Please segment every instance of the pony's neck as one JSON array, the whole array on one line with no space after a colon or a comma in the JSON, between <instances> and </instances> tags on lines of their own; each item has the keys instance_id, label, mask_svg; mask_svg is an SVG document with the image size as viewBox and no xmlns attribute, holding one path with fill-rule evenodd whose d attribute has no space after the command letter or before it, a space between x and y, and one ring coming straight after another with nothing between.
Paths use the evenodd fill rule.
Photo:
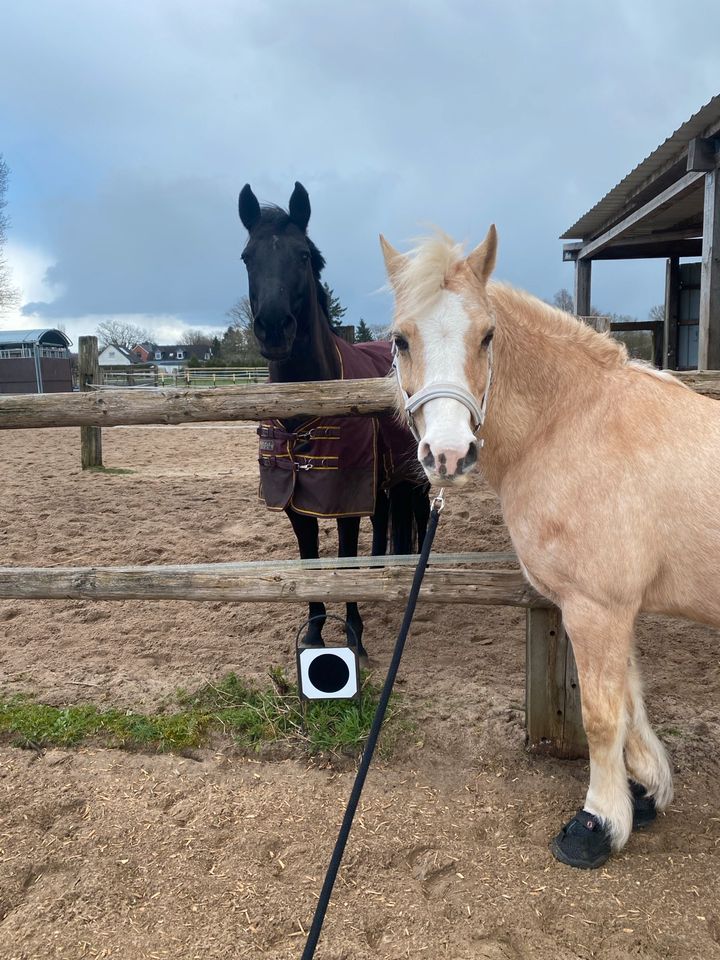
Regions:
<instances>
[{"instance_id":1,"label":"pony's neck","mask_svg":"<svg viewBox=\"0 0 720 960\"><path fill-rule=\"evenodd\" d=\"M560 408L568 416L568 404L572 403L572 412L577 413L597 397L607 370L620 368L627 356L620 344L599 335L570 315L566 315L519 291L497 284L489 284L488 293L496 313L496 331L493 343L493 374L486 421L483 430L482 469L492 487L499 491L507 471L520 463L538 435L551 432Z\"/></svg>"},{"instance_id":2,"label":"pony's neck","mask_svg":"<svg viewBox=\"0 0 720 960\"><path fill-rule=\"evenodd\" d=\"M297 333L290 356L286 361L269 363L269 378L271 382L295 382L339 379L341 375L340 363L329 321L319 301L315 277L311 276L309 291L301 313L297 318Z\"/></svg>"}]
</instances>

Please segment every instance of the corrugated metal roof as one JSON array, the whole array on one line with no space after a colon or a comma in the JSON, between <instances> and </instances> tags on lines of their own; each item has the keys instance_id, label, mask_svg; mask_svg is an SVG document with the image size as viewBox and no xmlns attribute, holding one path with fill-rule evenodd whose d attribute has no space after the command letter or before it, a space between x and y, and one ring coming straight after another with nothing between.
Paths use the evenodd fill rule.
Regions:
<instances>
[{"instance_id":1,"label":"corrugated metal roof","mask_svg":"<svg viewBox=\"0 0 720 960\"><path fill-rule=\"evenodd\" d=\"M16 344L21 343L32 345L41 341L46 334L54 334L63 339L67 348L71 345L71 341L63 332L53 328L37 328L35 329L13 330L0 330L0 345Z\"/></svg>"},{"instance_id":2,"label":"corrugated metal roof","mask_svg":"<svg viewBox=\"0 0 720 960\"><path fill-rule=\"evenodd\" d=\"M709 137L720 131L720 94L715 96L650 154L571 227L559 239L589 239L599 234L603 229L612 225L620 212L627 204L629 199L650 183L654 177L670 166L674 160L679 160L690 139L698 136Z\"/></svg>"}]
</instances>

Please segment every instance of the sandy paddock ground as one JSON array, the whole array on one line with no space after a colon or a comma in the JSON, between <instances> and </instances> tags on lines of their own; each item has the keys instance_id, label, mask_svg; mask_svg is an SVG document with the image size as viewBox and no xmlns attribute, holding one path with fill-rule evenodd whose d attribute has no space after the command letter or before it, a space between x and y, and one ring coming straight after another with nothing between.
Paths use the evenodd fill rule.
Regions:
<instances>
[{"instance_id":1,"label":"sandy paddock ground","mask_svg":"<svg viewBox=\"0 0 720 960\"><path fill-rule=\"evenodd\" d=\"M719 668L716 632L685 623L645 617L640 626L640 651L651 717L669 748L676 771L676 799L668 815L597 872L576 872L553 861L547 841L583 800L587 764L531 757L523 749L524 613L508 608L424 605L418 612L401 671L400 687L413 733L372 770L317 955L318 960L423 958L427 960L541 960L720 957ZM184 757L89 748L35 752L0 746L0 958L213 959L298 957L353 776L352 769L297 757L259 761L225 744ZM181 563L295 556L288 521L259 507L253 427L115 428L104 432L105 464L135 471L118 477L79 472L79 430L2 432L2 564ZM24 691L53 704L89 702L126 708L161 709L178 687L193 688L231 671L261 681L272 664L292 669L293 633L305 611L289 605L147 602L0 602L2 692ZM450 494L436 542L439 551L503 549L510 547L495 500L482 483ZM378 678L387 664L402 610L387 606L365 609L367 643ZM333 526L323 528L323 553L334 551Z\"/></svg>"}]
</instances>

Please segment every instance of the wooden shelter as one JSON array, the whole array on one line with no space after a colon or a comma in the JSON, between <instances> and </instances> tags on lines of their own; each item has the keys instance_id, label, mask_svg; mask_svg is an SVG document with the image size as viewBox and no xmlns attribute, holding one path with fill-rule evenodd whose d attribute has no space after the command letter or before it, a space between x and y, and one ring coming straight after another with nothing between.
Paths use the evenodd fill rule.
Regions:
<instances>
[{"instance_id":1,"label":"wooden shelter","mask_svg":"<svg viewBox=\"0 0 720 960\"><path fill-rule=\"evenodd\" d=\"M665 310L662 343L656 359L668 369L720 370L720 95L716 96L681 126L563 234L563 259L575 262L575 312L582 317L590 316L592 262L596 260L666 258ZM680 264L683 258L700 258L700 262Z\"/></svg>"}]
</instances>

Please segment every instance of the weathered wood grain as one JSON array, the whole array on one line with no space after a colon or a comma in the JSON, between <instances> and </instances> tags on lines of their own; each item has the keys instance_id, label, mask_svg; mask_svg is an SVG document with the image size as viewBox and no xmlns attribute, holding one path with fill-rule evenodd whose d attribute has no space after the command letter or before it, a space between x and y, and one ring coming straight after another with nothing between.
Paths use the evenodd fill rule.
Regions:
<instances>
[{"instance_id":1,"label":"weathered wood grain","mask_svg":"<svg viewBox=\"0 0 720 960\"><path fill-rule=\"evenodd\" d=\"M199 422L252 420L304 416L377 414L394 409L395 383L389 379L377 379L250 385L219 388L166 388L154 390L120 390L73 393L10 395L0 396L0 429L17 429L47 427L138 425L143 424L177 424Z\"/></svg>"},{"instance_id":2,"label":"weathered wood grain","mask_svg":"<svg viewBox=\"0 0 720 960\"><path fill-rule=\"evenodd\" d=\"M88 392L92 385L102 384L101 373L98 360L98 341L96 336L80 336L79 341L78 370L79 388L81 392ZM100 427L81 426L81 465L82 469L102 467L102 435Z\"/></svg>"},{"instance_id":3,"label":"weathered wood grain","mask_svg":"<svg viewBox=\"0 0 720 960\"><path fill-rule=\"evenodd\" d=\"M414 572L412 567L393 565L389 557L387 566L332 569L301 566L301 561L286 561L281 565L267 563L167 566L55 568L0 567L0 599L177 600L198 601L293 602L373 601L378 602L404 601L408 596ZM548 603L530 587L518 569L457 569L434 561L426 574L420 597L427 602L509 605L525 607L544 606Z\"/></svg>"}]
</instances>

